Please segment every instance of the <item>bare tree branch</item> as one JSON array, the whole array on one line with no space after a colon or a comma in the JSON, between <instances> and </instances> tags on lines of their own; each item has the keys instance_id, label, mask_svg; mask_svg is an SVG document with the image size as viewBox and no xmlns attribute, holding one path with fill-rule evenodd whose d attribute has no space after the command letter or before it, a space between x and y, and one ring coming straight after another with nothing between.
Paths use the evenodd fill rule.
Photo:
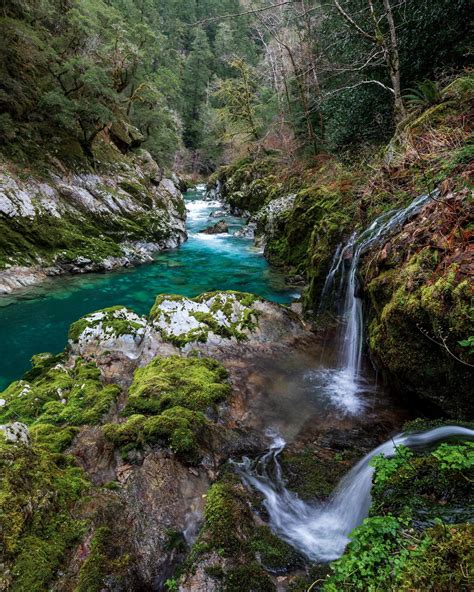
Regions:
<instances>
[{"instance_id":1,"label":"bare tree branch","mask_svg":"<svg viewBox=\"0 0 474 592\"><path fill-rule=\"evenodd\" d=\"M324 98L347 90L353 89L362 85L371 84L375 84L392 93L395 94L394 90L377 80L365 80L352 85L343 87L330 92L324 94Z\"/></svg>"},{"instance_id":2,"label":"bare tree branch","mask_svg":"<svg viewBox=\"0 0 474 592\"><path fill-rule=\"evenodd\" d=\"M359 34L373 42L377 41L375 37L362 29L355 21L350 15L345 12L337 0L333 0L336 7L340 14L356 29Z\"/></svg>"}]
</instances>

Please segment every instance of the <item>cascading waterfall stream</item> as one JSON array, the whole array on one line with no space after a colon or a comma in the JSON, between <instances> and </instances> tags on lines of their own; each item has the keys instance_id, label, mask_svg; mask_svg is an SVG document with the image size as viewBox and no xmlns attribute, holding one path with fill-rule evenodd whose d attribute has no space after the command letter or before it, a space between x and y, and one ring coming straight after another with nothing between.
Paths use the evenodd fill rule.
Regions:
<instances>
[{"instance_id":1,"label":"cascading waterfall stream","mask_svg":"<svg viewBox=\"0 0 474 592\"><path fill-rule=\"evenodd\" d=\"M341 481L329 501L322 503L308 503L303 501L295 494L286 489L279 461L279 456L285 446L285 441L276 435L267 453L255 461L245 458L237 467L244 482L263 494L265 507L269 516L269 524L275 533L312 561L326 562L336 559L342 555L349 540L349 533L364 520L370 509L372 477L374 470L370 463L371 459L377 455L394 456L397 447L402 445L415 449L423 449L437 442L456 437L474 439L474 430L458 426L444 426L425 432L400 434L376 448L359 461Z\"/></svg>"},{"instance_id":2,"label":"cascading waterfall stream","mask_svg":"<svg viewBox=\"0 0 474 592\"><path fill-rule=\"evenodd\" d=\"M360 258L367 250L383 240L385 240L402 227L404 223L418 212L437 192L418 196L408 207L383 213L365 230L359 235L353 233L345 245L337 245L330 269L325 281L320 301L320 311L324 310L330 300L339 301L344 294L344 300L341 315L345 322L338 368L332 371L326 371L326 390L329 396L340 403L340 407L350 413L358 413L363 409L364 403L359 396L361 392L370 391L372 387L363 380L361 372L363 345L363 320L362 299L358 296L357 275ZM350 266L347 270L347 260L350 260Z\"/></svg>"},{"instance_id":3,"label":"cascading waterfall stream","mask_svg":"<svg viewBox=\"0 0 474 592\"><path fill-rule=\"evenodd\" d=\"M397 446L403 445L413 448L429 446L438 441L458 436L474 438L474 430L457 426L447 426L434 429L424 433L401 434L381 445L368 454L344 477L328 502L324 503L305 503L295 494L286 489L278 457L286 445L281 436L275 436L269 450L255 462L245 457L237 466L244 482L262 493L272 529L282 538L311 560L324 562L333 560L341 556L349 540L348 535L368 514L371 501L370 495L373 471L369 461L377 455L393 456ZM320 376L324 373L322 386L333 402L345 412L358 413L363 409L363 403L357 395L362 390L368 390L361 377L363 341L363 313L361 300L357 294L357 275L360 258L371 247L388 238L423 207L436 193L419 196L406 208L383 213L361 235L353 234L345 246L338 245L322 292L321 309L331 294L339 297L344 294L343 316L346 321L340 355L340 368L335 371L329 369L313 371ZM349 258L351 262L348 271L346 263Z\"/></svg>"}]
</instances>

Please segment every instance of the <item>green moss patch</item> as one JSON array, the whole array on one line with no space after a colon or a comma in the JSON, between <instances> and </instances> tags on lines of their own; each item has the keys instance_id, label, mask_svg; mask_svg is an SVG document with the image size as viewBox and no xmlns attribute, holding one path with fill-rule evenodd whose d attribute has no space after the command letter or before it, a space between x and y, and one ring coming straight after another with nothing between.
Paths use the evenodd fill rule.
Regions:
<instances>
[{"instance_id":1,"label":"green moss patch","mask_svg":"<svg viewBox=\"0 0 474 592\"><path fill-rule=\"evenodd\" d=\"M165 444L184 459L190 461L196 460L199 454L199 448L204 439L205 431L209 421L203 413L213 409L230 394L231 390L227 380L227 370L218 362L210 358L205 358L172 356L168 358L156 358L145 367L136 370L133 382L129 390L129 397L123 414L130 416L125 422L117 424L107 424L104 428L105 436L120 447L123 454L127 454L130 450L159 443Z\"/></svg>"},{"instance_id":2,"label":"green moss patch","mask_svg":"<svg viewBox=\"0 0 474 592\"><path fill-rule=\"evenodd\" d=\"M74 506L87 490L89 485L82 471L68 462L67 458L53 454L43 448L16 444L9 444L0 439L0 561L10 566L11 580L9 589L20 592L27 590L42 592L49 588L48 584L52 581L63 564L65 555L84 533L85 529L84 522L73 517L72 511Z\"/></svg>"},{"instance_id":3,"label":"green moss patch","mask_svg":"<svg viewBox=\"0 0 474 592\"><path fill-rule=\"evenodd\" d=\"M211 358L184 358L177 356L173 356L166 358L157 358L143 368L136 370L133 382L129 390L129 396L125 413L158 413L170 407L181 406L194 411L203 411L214 406L228 396L230 392L230 386L226 381L228 374L223 365Z\"/></svg>"},{"instance_id":4,"label":"green moss patch","mask_svg":"<svg viewBox=\"0 0 474 592\"><path fill-rule=\"evenodd\" d=\"M113 572L115 581L120 577L121 572L125 571L130 561L130 556L117 546L117 542L114 538L114 534L111 528L102 525L95 531L90 544L89 554L80 569L77 586L74 592L99 592L104 589L105 582L105 578Z\"/></svg>"},{"instance_id":5,"label":"green moss patch","mask_svg":"<svg viewBox=\"0 0 474 592\"><path fill-rule=\"evenodd\" d=\"M88 424L97 424L108 411L120 392L119 386L111 385L102 385L100 378L100 371L94 363L86 363L79 358L71 369L59 363L51 367L35 368L29 373L30 379L13 382L0 396L6 402L0 409L0 422L21 421L32 427L32 435L52 448L57 448L70 442L75 432L73 426ZM39 358L41 365L46 363L45 358Z\"/></svg>"}]
</instances>

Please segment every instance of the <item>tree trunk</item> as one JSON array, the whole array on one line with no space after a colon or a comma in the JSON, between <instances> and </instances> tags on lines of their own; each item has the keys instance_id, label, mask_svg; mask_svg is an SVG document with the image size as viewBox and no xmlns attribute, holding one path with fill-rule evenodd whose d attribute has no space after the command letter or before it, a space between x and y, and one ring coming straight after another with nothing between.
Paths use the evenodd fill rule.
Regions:
<instances>
[{"instance_id":1,"label":"tree trunk","mask_svg":"<svg viewBox=\"0 0 474 592\"><path fill-rule=\"evenodd\" d=\"M398 48L398 43L396 29L391 6L390 0L383 0L384 7L390 34L390 43L388 48L387 57L388 67L394 93L394 105L395 119L397 123L405 116L405 108L401 92L400 71L400 62Z\"/></svg>"}]
</instances>

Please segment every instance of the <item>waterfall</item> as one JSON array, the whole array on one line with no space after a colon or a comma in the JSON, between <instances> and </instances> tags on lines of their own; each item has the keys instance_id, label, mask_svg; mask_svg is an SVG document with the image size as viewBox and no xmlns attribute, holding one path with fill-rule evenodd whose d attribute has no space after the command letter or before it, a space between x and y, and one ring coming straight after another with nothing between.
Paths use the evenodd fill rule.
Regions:
<instances>
[{"instance_id":1,"label":"waterfall","mask_svg":"<svg viewBox=\"0 0 474 592\"><path fill-rule=\"evenodd\" d=\"M358 294L358 282L357 275L360 258L368 249L381 242L386 240L403 226L405 222L417 213L437 192L418 196L411 204L404 208L389 211L382 214L365 230L359 235L354 232L344 246L338 245L334 254L331 266L323 287L320 303L320 311L324 309L327 303L331 298L339 301L344 293L344 302L341 315L345 321L341 350L339 355L340 365L337 371L332 373L332 385L327 386L337 390L344 389L347 397L353 408L355 399L360 391L368 389L361 377L361 371L363 344L363 317L362 302ZM349 270L347 264L350 260Z\"/></svg>"},{"instance_id":2,"label":"waterfall","mask_svg":"<svg viewBox=\"0 0 474 592\"><path fill-rule=\"evenodd\" d=\"M401 434L374 449L355 465L352 469L341 481L330 499L326 503L305 502L296 495L286 489L279 460L279 456L285 446L285 441L279 436L275 436L268 451L254 462L246 458L236 467L246 483L263 494L265 507L269 516L269 524L275 533L312 561L326 562L336 559L342 555L348 542L351 531L367 517L371 501L370 494L374 469L370 465L370 460L377 455L393 456L397 447L402 445L415 449L422 449L440 441L455 437L466 437L474 440L474 430L458 426L444 426L426 432Z\"/></svg>"}]
</instances>

